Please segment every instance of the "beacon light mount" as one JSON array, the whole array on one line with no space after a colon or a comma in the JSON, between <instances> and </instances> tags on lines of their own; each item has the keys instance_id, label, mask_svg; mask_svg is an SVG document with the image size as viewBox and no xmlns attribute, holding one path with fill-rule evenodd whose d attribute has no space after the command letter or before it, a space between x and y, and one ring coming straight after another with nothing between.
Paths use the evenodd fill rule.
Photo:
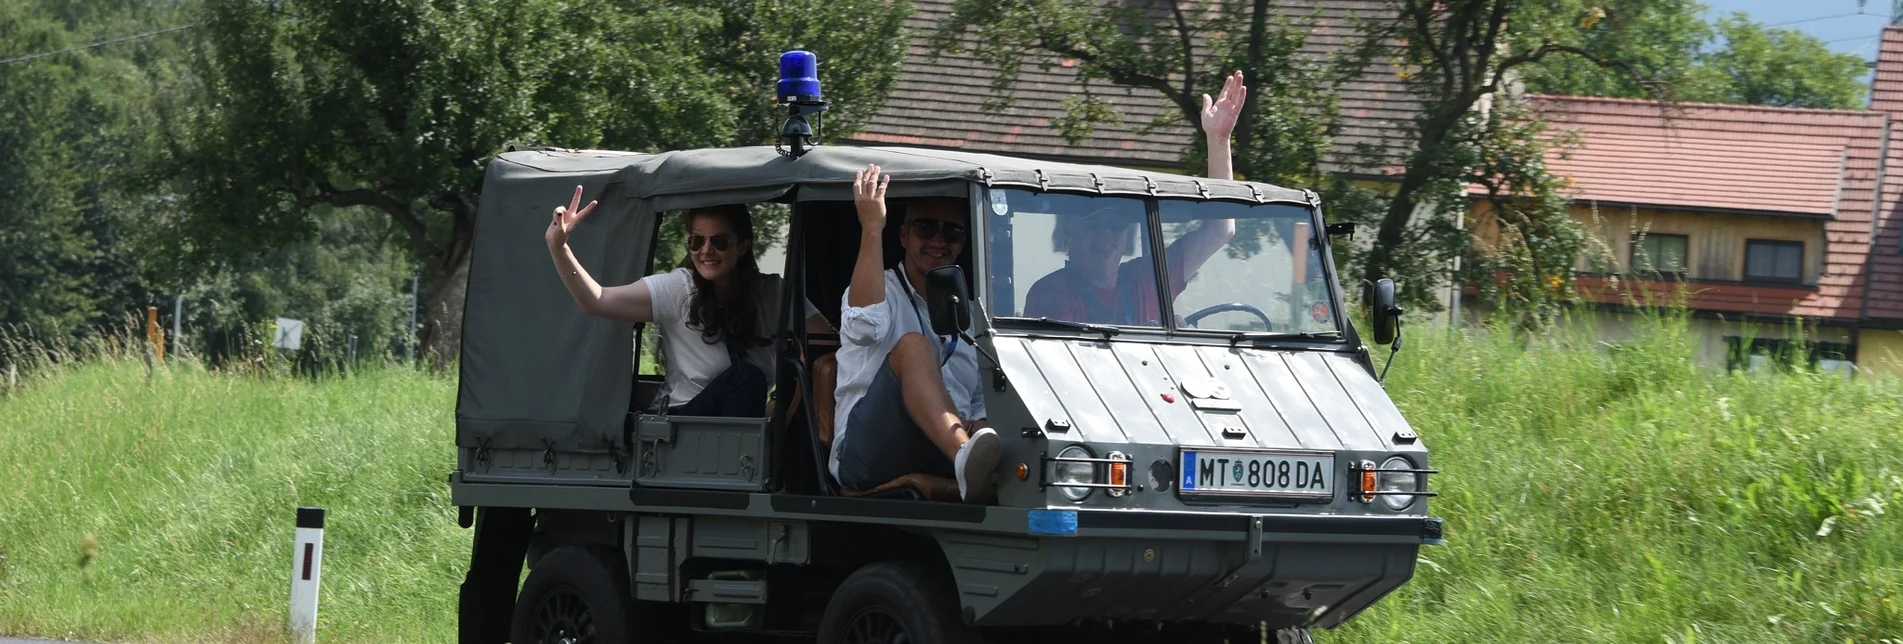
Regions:
<instances>
[{"instance_id":1,"label":"beacon light mount","mask_svg":"<svg viewBox=\"0 0 1903 644\"><path fill-rule=\"evenodd\" d=\"M796 158L801 156L815 143L815 129L809 122L809 117L816 117L828 108L828 104L822 97L821 84L818 78L816 57L812 52L791 49L780 56L780 77L776 87L778 104L787 108L787 116L780 129L779 138L782 145L791 145L791 151L779 146L780 154Z\"/></svg>"}]
</instances>

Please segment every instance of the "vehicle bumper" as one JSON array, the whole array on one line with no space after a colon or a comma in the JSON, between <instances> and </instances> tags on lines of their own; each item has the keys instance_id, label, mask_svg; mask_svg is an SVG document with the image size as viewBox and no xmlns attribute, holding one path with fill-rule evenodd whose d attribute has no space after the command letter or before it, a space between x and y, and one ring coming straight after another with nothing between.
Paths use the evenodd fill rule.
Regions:
<instances>
[{"instance_id":1,"label":"vehicle bumper","mask_svg":"<svg viewBox=\"0 0 1903 644\"><path fill-rule=\"evenodd\" d=\"M1135 512L1076 512L1073 521L1033 511L1029 520L1035 540L1002 539L985 535L952 533L939 536L974 624L989 626L1060 626L1099 620L1142 622L1331 627L1358 613L1412 578L1419 546L1440 542L1440 520L1420 517L1312 517L1269 515L1208 515Z\"/></svg>"}]
</instances>

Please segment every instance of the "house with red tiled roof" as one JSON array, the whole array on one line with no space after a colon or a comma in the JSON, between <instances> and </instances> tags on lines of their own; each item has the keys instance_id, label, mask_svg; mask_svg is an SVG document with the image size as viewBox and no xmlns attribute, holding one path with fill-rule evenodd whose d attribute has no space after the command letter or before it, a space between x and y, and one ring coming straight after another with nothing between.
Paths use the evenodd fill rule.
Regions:
<instances>
[{"instance_id":1,"label":"house with red tiled roof","mask_svg":"<svg viewBox=\"0 0 1903 644\"><path fill-rule=\"evenodd\" d=\"M1663 104L1642 100L1536 95L1526 97L1554 140L1577 139L1548 149L1547 168L1569 182L1572 216L1587 229L1591 242L1575 266L1577 291L1597 308L1595 320L1603 334L1619 335L1627 310L1681 302L1690 310L1706 363L1748 368L1765 361L1806 362L1825 369L1854 368L1903 376L1903 126L1903 26L1886 28L1868 110L1802 109L1723 104ZM1473 224L1486 235L1488 205L1477 198Z\"/></svg>"},{"instance_id":2,"label":"house with red tiled roof","mask_svg":"<svg viewBox=\"0 0 1903 644\"><path fill-rule=\"evenodd\" d=\"M1548 148L1547 169L1568 181L1572 216L1588 231L1588 247L1575 264L1575 288L1604 314L1595 320L1602 332L1617 336L1622 310L1683 302L1702 341L1700 355L1712 363L1746 363L1779 355L1800 333L1809 343L1805 357L1833 369L1855 361L1867 283L1865 266L1876 208L1880 147L1890 117L1873 111L1797 109L1721 104L1662 104L1644 100L1536 95L1525 97L1556 142L1569 135L1577 140ZM1488 229L1487 203L1476 201L1475 229Z\"/></svg>"}]
</instances>

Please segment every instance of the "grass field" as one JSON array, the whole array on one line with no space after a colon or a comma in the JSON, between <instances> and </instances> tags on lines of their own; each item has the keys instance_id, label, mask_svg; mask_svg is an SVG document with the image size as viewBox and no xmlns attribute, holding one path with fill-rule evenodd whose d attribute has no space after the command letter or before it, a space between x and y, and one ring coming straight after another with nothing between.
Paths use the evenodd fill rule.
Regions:
<instances>
[{"instance_id":1,"label":"grass field","mask_svg":"<svg viewBox=\"0 0 1903 644\"><path fill-rule=\"evenodd\" d=\"M445 480L452 461L453 382L394 368L320 380L216 375L179 363L157 371L148 385L142 359L102 358L45 375L0 404L0 450L8 463L0 493L0 633L109 640L273 642L283 630L292 557L290 545L296 505L315 505L327 508L320 620L322 641L453 642L456 587L468 552L467 533L456 525Z\"/></svg>"},{"instance_id":2,"label":"grass field","mask_svg":"<svg viewBox=\"0 0 1903 644\"><path fill-rule=\"evenodd\" d=\"M1452 337L1412 328L1388 384L1434 454L1439 491L1432 512L1448 520L1448 544L1425 550L1414 582L1342 630L1318 635L1323 642L1903 642L1903 382L1808 375L1731 376L1691 366L1691 341L1669 324L1619 348L1553 333L1531 344L1502 335ZM167 366L147 382L142 360L107 356L37 373L0 400L0 451L10 462L0 489L0 633L113 640L269 641L283 628L293 507L309 503L330 509L319 632L322 641L453 641L455 593L468 542L447 502L454 381L394 368L317 380L209 373L184 363Z\"/></svg>"}]
</instances>

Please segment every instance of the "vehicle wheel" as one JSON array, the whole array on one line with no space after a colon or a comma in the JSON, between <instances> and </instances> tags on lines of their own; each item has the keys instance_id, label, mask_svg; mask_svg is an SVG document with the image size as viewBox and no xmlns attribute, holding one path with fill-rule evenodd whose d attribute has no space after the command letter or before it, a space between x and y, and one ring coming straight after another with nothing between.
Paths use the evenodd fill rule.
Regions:
<instances>
[{"instance_id":1,"label":"vehicle wheel","mask_svg":"<svg viewBox=\"0 0 1903 644\"><path fill-rule=\"evenodd\" d=\"M854 572L839 586L826 606L819 628L818 644L978 644L982 641L976 630L964 624L960 616L960 608L950 575L934 566L909 562L881 562L865 566Z\"/></svg>"},{"instance_id":2,"label":"vehicle wheel","mask_svg":"<svg viewBox=\"0 0 1903 644\"><path fill-rule=\"evenodd\" d=\"M1297 628L1288 628L1275 631L1275 644L1314 644L1314 640L1309 629Z\"/></svg>"},{"instance_id":3,"label":"vehicle wheel","mask_svg":"<svg viewBox=\"0 0 1903 644\"><path fill-rule=\"evenodd\" d=\"M627 569L620 555L609 549L593 547L563 546L550 552L539 560L524 583L514 610L511 641L515 644L619 644L630 641L634 631L634 607L627 581Z\"/></svg>"}]
</instances>

